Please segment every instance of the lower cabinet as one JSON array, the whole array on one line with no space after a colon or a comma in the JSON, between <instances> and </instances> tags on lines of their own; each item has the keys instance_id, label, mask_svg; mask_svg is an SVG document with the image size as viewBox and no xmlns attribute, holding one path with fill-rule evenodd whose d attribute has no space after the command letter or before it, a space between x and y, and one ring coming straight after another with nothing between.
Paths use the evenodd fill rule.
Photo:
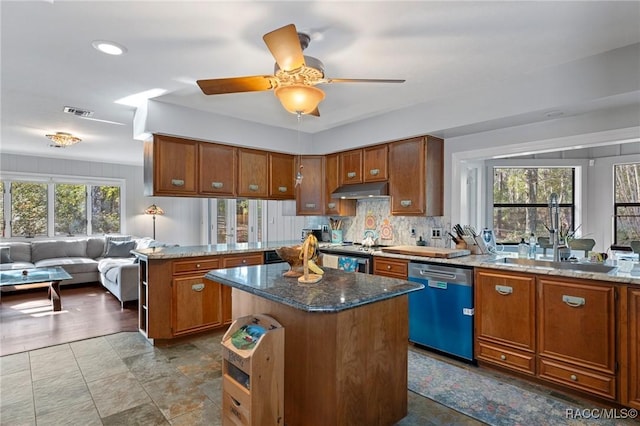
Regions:
<instances>
[{"instance_id":1,"label":"lower cabinet","mask_svg":"<svg viewBox=\"0 0 640 426\"><path fill-rule=\"evenodd\" d=\"M206 280L201 276L193 277L182 277L173 279L173 334L177 336L183 334L205 329L216 327L222 325L221 316L221 285L217 283Z\"/></svg>"},{"instance_id":2,"label":"lower cabinet","mask_svg":"<svg viewBox=\"0 0 640 426\"><path fill-rule=\"evenodd\" d=\"M635 288L629 287L623 299L625 308L621 314L626 320L626 326L623 331L623 334L621 354L624 360L621 370L624 375L621 379L623 384L622 389L622 403L628 406L636 409L640 409L640 288L636 287Z\"/></svg>"},{"instance_id":3,"label":"lower cabinet","mask_svg":"<svg viewBox=\"0 0 640 426\"><path fill-rule=\"evenodd\" d=\"M376 275L385 276L393 278L397 278L407 280L408 276L408 260L386 258L374 257L374 264L373 273Z\"/></svg>"},{"instance_id":4,"label":"lower cabinet","mask_svg":"<svg viewBox=\"0 0 640 426\"><path fill-rule=\"evenodd\" d=\"M477 359L482 363L492 364L522 374L530 375L551 383L610 400L616 400L631 406L639 391L637 364L639 339L637 310L640 306L640 290L635 297L629 294L628 339L622 338L621 342L629 342L631 347L624 349L626 344L618 344L618 293L626 287L607 282L531 274L517 273L478 268L475 275L475 346ZM629 356L628 369L619 369L620 354L626 351ZM619 396L620 381L628 383L628 402Z\"/></svg>"}]
</instances>

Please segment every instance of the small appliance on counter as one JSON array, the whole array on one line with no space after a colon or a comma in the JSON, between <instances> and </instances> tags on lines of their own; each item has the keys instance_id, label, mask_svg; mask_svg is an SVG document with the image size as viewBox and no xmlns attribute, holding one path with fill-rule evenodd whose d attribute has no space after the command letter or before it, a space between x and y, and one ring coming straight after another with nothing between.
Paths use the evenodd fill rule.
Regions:
<instances>
[{"instance_id":1,"label":"small appliance on counter","mask_svg":"<svg viewBox=\"0 0 640 426\"><path fill-rule=\"evenodd\" d=\"M306 229L302 229L301 237L301 241L303 241L306 239L307 235L311 233L314 234L318 241L323 241L323 237L321 228L314 229L316 228L304 228Z\"/></svg>"}]
</instances>

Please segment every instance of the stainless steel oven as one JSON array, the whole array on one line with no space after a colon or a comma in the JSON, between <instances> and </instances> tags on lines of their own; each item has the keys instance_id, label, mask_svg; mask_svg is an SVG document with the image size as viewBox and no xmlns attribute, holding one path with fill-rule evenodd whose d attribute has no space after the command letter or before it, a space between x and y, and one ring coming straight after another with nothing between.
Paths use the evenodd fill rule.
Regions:
<instances>
[{"instance_id":1,"label":"stainless steel oven","mask_svg":"<svg viewBox=\"0 0 640 426\"><path fill-rule=\"evenodd\" d=\"M323 264L326 267L332 267L349 271L355 271L369 274L373 274L373 257L369 250L362 250L362 247L358 245L345 245L343 246L329 245L319 247L319 251L324 255Z\"/></svg>"}]
</instances>

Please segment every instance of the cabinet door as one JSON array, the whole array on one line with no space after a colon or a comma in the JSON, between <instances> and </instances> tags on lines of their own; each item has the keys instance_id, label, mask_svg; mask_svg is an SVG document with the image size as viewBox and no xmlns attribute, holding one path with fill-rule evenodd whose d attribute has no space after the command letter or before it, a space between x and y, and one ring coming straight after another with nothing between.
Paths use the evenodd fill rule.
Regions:
<instances>
[{"instance_id":1,"label":"cabinet door","mask_svg":"<svg viewBox=\"0 0 640 426\"><path fill-rule=\"evenodd\" d=\"M628 396L626 404L640 410L640 288L634 288L630 287L628 291L628 336L621 348L625 348L628 341L628 347L626 351L628 355L628 376L627 380L628 386Z\"/></svg>"},{"instance_id":2,"label":"cabinet door","mask_svg":"<svg viewBox=\"0 0 640 426\"><path fill-rule=\"evenodd\" d=\"M199 192L202 194L208 194L212 196L227 196L232 197L236 195L237 156L235 147L217 144L200 142L198 145L199 151Z\"/></svg>"},{"instance_id":3,"label":"cabinet door","mask_svg":"<svg viewBox=\"0 0 640 426\"><path fill-rule=\"evenodd\" d=\"M323 183L324 179L323 166L323 156L300 156L298 159L298 167L295 169L301 171L303 178L300 185L296 186L296 209L297 215L324 215L323 199L324 191Z\"/></svg>"},{"instance_id":4,"label":"cabinet door","mask_svg":"<svg viewBox=\"0 0 640 426\"><path fill-rule=\"evenodd\" d=\"M151 172L153 176L153 185L152 194L157 195L191 196L197 193L196 183L197 169L197 142L166 136L154 135L151 153L145 146L145 182Z\"/></svg>"},{"instance_id":5,"label":"cabinet door","mask_svg":"<svg viewBox=\"0 0 640 426\"><path fill-rule=\"evenodd\" d=\"M245 149L238 149L239 168L238 189L238 196L250 198L268 198L268 153L264 151Z\"/></svg>"},{"instance_id":6,"label":"cabinet door","mask_svg":"<svg viewBox=\"0 0 640 426\"><path fill-rule=\"evenodd\" d=\"M593 281L586 284L556 279L539 278L538 324L539 328L539 356L545 357L611 374L615 374L615 298L613 285L597 284Z\"/></svg>"},{"instance_id":7,"label":"cabinet door","mask_svg":"<svg viewBox=\"0 0 640 426\"><path fill-rule=\"evenodd\" d=\"M422 215L426 213L425 188L425 143L423 138L416 138L408 140L389 143L389 191L391 199L391 214L396 215Z\"/></svg>"},{"instance_id":8,"label":"cabinet door","mask_svg":"<svg viewBox=\"0 0 640 426\"><path fill-rule=\"evenodd\" d=\"M491 341L518 349L535 352L535 276L508 273L477 269L475 276L475 318L476 338Z\"/></svg>"},{"instance_id":9,"label":"cabinet door","mask_svg":"<svg viewBox=\"0 0 640 426\"><path fill-rule=\"evenodd\" d=\"M339 157L340 185L362 183L363 181L362 171L363 163L363 153L362 149L353 150L339 153Z\"/></svg>"},{"instance_id":10,"label":"cabinet door","mask_svg":"<svg viewBox=\"0 0 640 426\"><path fill-rule=\"evenodd\" d=\"M330 216L356 216L356 200L344 200L331 198L332 192L340 186L339 181L339 163L338 154L330 154L325 156L324 163L325 185L325 191L324 214Z\"/></svg>"},{"instance_id":11,"label":"cabinet door","mask_svg":"<svg viewBox=\"0 0 640 426\"><path fill-rule=\"evenodd\" d=\"M388 145L384 144L366 148L363 149L363 178L364 182L386 181L388 178Z\"/></svg>"},{"instance_id":12,"label":"cabinet door","mask_svg":"<svg viewBox=\"0 0 640 426\"><path fill-rule=\"evenodd\" d=\"M374 274L378 275L407 280L408 276L408 261L399 259L389 259L378 257L374 257Z\"/></svg>"},{"instance_id":13,"label":"cabinet door","mask_svg":"<svg viewBox=\"0 0 640 426\"><path fill-rule=\"evenodd\" d=\"M178 335L221 325L220 284L205 279L202 275L185 277L174 278L173 283L173 334Z\"/></svg>"},{"instance_id":14,"label":"cabinet door","mask_svg":"<svg viewBox=\"0 0 640 426\"><path fill-rule=\"evenodd\" d=\"M294 199L294 178L295 174L294 167L294 156L286 154L270 153L269 156L269 198L282 199Z\"/></svg>"}]
</instances>

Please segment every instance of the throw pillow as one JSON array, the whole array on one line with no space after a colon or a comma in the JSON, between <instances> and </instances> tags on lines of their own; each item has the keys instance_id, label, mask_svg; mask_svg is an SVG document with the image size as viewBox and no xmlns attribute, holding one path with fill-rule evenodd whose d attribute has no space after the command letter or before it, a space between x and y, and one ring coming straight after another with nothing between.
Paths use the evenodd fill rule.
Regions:
<instances>
[{"instance_id":1,"label":"throw pillow","mask_svg":"<svg viewBox=\"0 0 640 426\"><path fill-rule=\"evenodd\" d=\"M105 235L105 239L104 252L103 258L108 256L106 255L110 240L111 241L131 241L133 236L129 235Z\"/></svg>"},{"instance_id":2,"label":"throw pillow","mask_svg":"<svg viewBox=\"0 0 640 426\"><path fill-rule=\"evenodd\" d=\"M120 257L130 257L133 255L129 252L135 248L135 241L108 241L107 250L104 257L113 257L111 258Z\"/></svg>"},{"instance_id":3,"label":"throw pillow","mask_svg":"<svg viewBox=\"0 0 640 426\"><path fill-rule=\"evenodd\" d=\"M8 247L4 247L0 248L0 263L4 264L7 263L13 263L13 261L10 257L10 248Z\"/></svg>"}]
</instances>

